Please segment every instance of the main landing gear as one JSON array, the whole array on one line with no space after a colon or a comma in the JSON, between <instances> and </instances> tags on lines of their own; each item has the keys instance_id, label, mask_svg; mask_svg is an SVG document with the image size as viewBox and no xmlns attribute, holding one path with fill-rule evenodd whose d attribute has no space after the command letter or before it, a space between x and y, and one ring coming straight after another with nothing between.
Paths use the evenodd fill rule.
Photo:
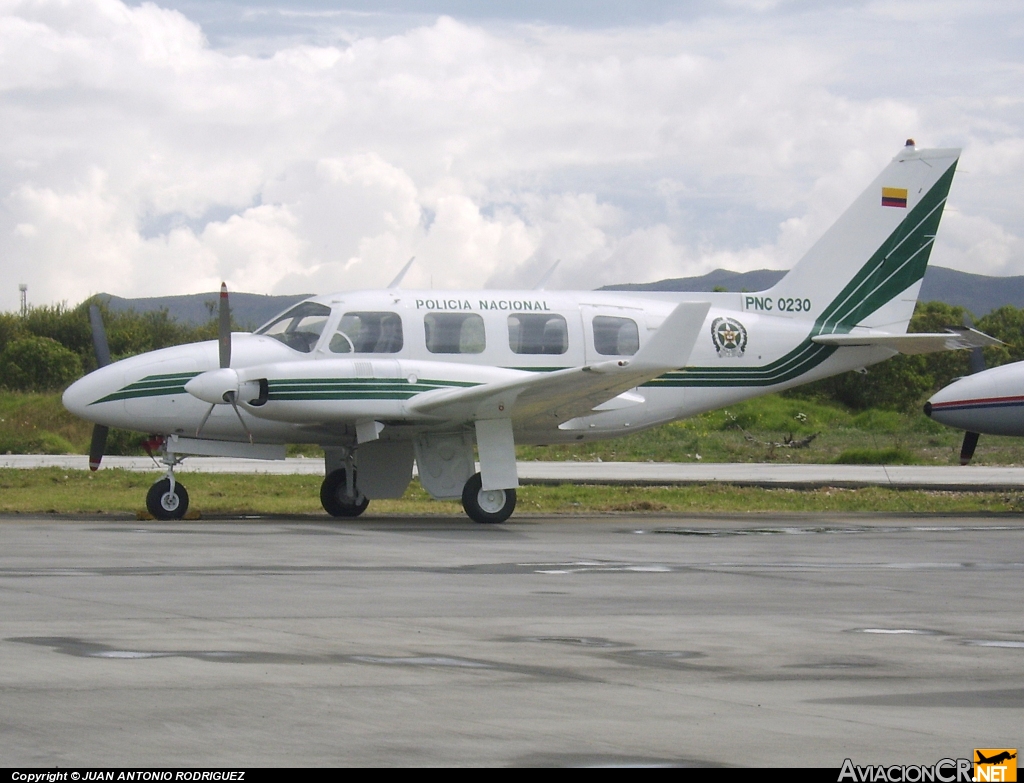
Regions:
<instances>
[{"instance_id":1,"label":"main landing gear","mask_svg":"<svg viewBox=\"0 0 1024 783\"><path fill-rule=\"evenodd\" d=\"M340 468L333 471L326 476L321 486L320 497L323 508L332 516L340 518L350 518L357 517L365 511L369 504L369 499L362 495L357 488L355 483L356 473L353 466L350 473L344 468Z\"/></svg>"},{"instance_id":2,"label":"main landing gear","mask_svg":"<svg viewBox=\"0 0 1024 783\"><path fill-rule=\"evenodd\" d=\"M513 513L517 501L515 489L501 489L483 490L481 474L476 472L466 483L462 493L462 504L467 515L477 523L492 524L505 522ZM358 490L354 467L336 469L327 475L321 485L320 497L323 508L332 516L338 518L354 518L362 514L369 505L369 500Z\"/></svg>"},{"instance_id":3,"label":"main landing gear","mask_svg":"<svg viewBox=\"0 0 1024 783\"><path fill-rule=\"evenodd\" d=\"M505 522L512 514L516 505L516 489L501 489L483 490L481 473L476 473L465 484L462 495L462 503L465 511L470 518L479 523L492 524Z\"/></svg>"}]
</instances>

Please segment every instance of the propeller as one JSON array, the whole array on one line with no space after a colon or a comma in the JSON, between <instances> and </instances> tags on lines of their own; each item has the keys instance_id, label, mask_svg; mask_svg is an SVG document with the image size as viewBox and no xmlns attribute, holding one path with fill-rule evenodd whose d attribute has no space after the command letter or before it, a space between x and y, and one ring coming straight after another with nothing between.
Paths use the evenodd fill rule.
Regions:
<instances>
[{"instance_id":1,"label":"propeller","mask_svg":"<svg viewBox=\"0 0 1024 783\"><path fill-rule=\"evenodd\" d=\"M965 435L962 444L960 455L960 464L965 467L972 459L979 440L979 433L967 431ZM975 374L986 369L982 348L978 347L971 350L969 356L969 374ZM963 325L972 329L974 325L970 316L966 312L963 317Z\"/></svg>"},{"instance_id":2,"label":"propeller","mask_svg":"<svg viewBox=\"0 0 1024 783\"><path fill-rule=\"evenodd\" d=\"M212 403L195 431L198 438L217 404L229 403L252 444L253 437L242 417L237 405L239 383L237 373L230 368L232 343L229 298L226 283L222 282L219 299L218 344L220 369L211 373L204 373L186 384L186 390L200 398ZM214 393L211 398L211 387Z\"/></svg>"},{"instance_id":3,"label":"propeller","mask_svg":"<svg viewBox=\"0 0 1024 783\"><path fill-rule=\"evenodd\" d=\"M229 298L226 283L222 282L219 299L219 326L218 330L219 352L219 365L221 369L230 368L231 354L231 332Z\"/></svg>"},{"instance_id":4,"label":"propeller","mask_svg":"<svg viewBox=\"0 0 1024 783\"><path fill-rule=\"evenodd\" d=\"M89 312L93 345L98 367L103 367L111 364L111 357L101 313L97 305L90 305ZM105 449L109 428L104 425L96 424L93 429L89 454L89 467L91 471L98 471Z\"/></svg>"}]
</instances>

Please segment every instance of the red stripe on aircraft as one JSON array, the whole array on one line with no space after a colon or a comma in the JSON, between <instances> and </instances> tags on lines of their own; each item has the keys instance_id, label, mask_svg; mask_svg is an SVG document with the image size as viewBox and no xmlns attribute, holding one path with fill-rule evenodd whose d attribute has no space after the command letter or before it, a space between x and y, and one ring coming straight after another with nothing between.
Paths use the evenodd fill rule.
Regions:
<instances>
[{"instance_id":1,"label":"red stripe on aircraft","mask_svg":"<svg viewBox=\"0 0 1024 783\"><path fill-rule=\"evenodd\" d=\"M932 405L932 410L958 406L993 404L1024 403L1024 396L1009 396L1007 397L981 398L934 403Z\"/></svg>"}]
</instances>

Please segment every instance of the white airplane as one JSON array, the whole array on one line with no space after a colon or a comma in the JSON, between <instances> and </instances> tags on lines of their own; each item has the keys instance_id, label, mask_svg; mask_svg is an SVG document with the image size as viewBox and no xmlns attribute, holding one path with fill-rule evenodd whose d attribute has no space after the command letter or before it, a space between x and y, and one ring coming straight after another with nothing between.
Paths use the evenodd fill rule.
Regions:
<instances>
[{"instance_id":1,"label":"white airplane","mask_svg":"<svg viewBox=\"0 0 1024 783\"><path fill-rule=\"evenodd\" d=\"M1024 362L1016 362L985 370L980 349L974 349L971 358L971 374L957 380L940 390L925 403L924 413L936 421L953 428L966 430L960 454L961 465L967 465L973 456L980 434L1024 436Z\"/></svg>"},{"instance_id":2,"label":"white airplane","mask_svg":"<svg viewBox=\"0 0 1024 783\"><path fill-rule=\"evenodd\" d=\"M918 353L990 344L991 339L967 329L936 334L906 334L959 155L956 149L917 150L910 140L882 173L779 283L760 293L671 293L576 291L411 291L397 288L404 270L387 290L344 292L307 299L252 333L230 333L226 289L222 287L220 340L163 349L104 366L73 384L62 398L70 411L97 424L90 462L98 467L108 426L153 433L168 473L149 490L146 506L157 519L181 518L189 497L172 470L187 454L283 459L287 443L317 443L326 451L322 506L335 517L357 517L372 499L401 497L417 465L420 482L433 498L460 498L469 517L479 522L503 522L513 513L518 483L514 444L571 443L619 436L879 362L899 352ZM100 365L109 361L98 316L93 320Z\"/></svg>"}]
</instances>

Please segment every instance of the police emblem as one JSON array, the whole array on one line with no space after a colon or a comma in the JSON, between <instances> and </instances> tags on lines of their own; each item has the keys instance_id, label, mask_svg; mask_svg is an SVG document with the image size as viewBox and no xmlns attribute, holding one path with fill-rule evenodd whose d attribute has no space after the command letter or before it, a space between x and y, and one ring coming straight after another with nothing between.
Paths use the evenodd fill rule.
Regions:
<instances>
[{"instance_id":1,"label":"police emblem","mask_svg":"<svg viewBox=\"0 0 1024 783\"><path fill-rule=\"evenodd\" d=\"M712 323L711 330L713 342L720 358L732 358L741 357L745 350L747 342L747 333L742 324L731 318L717 318Z\"/></svg>"}]
</instances>

